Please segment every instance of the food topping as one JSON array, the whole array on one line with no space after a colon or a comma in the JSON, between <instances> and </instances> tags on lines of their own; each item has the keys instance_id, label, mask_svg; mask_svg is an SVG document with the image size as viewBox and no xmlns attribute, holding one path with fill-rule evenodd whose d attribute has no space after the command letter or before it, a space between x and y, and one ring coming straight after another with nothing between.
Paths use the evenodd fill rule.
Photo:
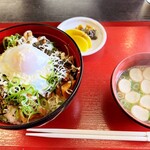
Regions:
<instances>
[{"instance_id":1,"label":"food topping","mask_svg":"<svg viewBox=\"0 0 150 150\"><path fill-rule=\"evenodd\" d=\"M84 52L88 51L88 48L89 50L92 46L92 40L96 40L97 38L96 34L96 30L90 26L88 25L87 24L85 28L81 25L80 25L74 29L69 29L65 31L76 43L81 51Z\"/></svg>"},{"instance_id":2,"label":"food topping","mask_svg":"<svg viewBox=\"0 0 150 150\"><path fill-rule=\"evenodd\" d=\"M81 31L77 29L70 29L65 31L68 35L72 37L72 38L76 43L79 47L79 49L83 52L87 51L90 47L91 49L92 43L90 37L82 31Z\"/></svg>"},{"instance_id":3,"label":"food topping","mask_svg":"<svg viewBox=\"0 0 150 150\"><path fill-rule=\"evenodd\" d=\"M86 33L92 40L96 40L97 38L96 34L96 30L92 27L90 25L86 25L86 27L84 27L81 25L80 25L77 27L75 28L78 29Z\"/></svg>"},{"instance_id":4,"label":"food topping","mask_svg":"<svg viewBox=\"0 0 150 150\"><path fill-rule=\"evenodd\" d=\"M31 31L27 31L22 35L16 34L4 38L3 41L4 49L5 49L4 53L0 55L0 118L1 121L13 124L22 124L30 122L39 119L44 116L54 111L69 97L73 90L74 85L77 79L78 75L80 71L80 67L76 67L75 64L74 57L59 50L55 46L53 42L52 42L44 36L39 37L35 37Z\"/></svg>"},{"instance_id":5,"label":"food topping","mask_svg":"<svg viewBox=\"0 0 150 150\"><path fill-rule=\"evenodd\" d=\"M136 67L132 67L122 73L118 81L118 86L117 91L118 97L121 103L125 109L129 112L136 118L142 121L149 121L150 119L150 74L149 76L150 71L150 67L148 66L134 66Z\"/></svg>"}]
</instances>

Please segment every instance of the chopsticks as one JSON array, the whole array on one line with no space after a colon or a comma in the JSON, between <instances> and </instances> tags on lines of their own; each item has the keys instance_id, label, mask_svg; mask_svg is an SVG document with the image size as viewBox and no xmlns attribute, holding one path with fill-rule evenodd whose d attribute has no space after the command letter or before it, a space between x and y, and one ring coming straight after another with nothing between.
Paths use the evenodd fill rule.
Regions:
<instances>
[{"instance_id":1,"label":"chopsticks","mask_svg":"<svg viewBox=\"0 0 150 150\"><path fill-rule=\"evenodd\" d=\"M87 139L104 140L110 140L127 141L150 141L150 132L146 132L132 131L115 131L97 130L91 130L73 129L59 129L37 128L30 128L26 130L28 131L26 134L26 136L44 137L49 138L59 138L76 139Z\"/></svg>"}]
</instances>

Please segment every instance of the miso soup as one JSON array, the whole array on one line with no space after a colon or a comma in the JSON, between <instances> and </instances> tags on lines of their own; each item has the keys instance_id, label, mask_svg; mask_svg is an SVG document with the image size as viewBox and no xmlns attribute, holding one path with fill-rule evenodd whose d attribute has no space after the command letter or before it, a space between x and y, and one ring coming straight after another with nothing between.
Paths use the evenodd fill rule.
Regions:
<instances>
[{"instance_id":1,"label":"miso soup","mask_svg":"<svg viewBox=\"0 0 150 150\"><path fill-rule=\"evenodd\" d=\"M120 101L124 108L129 112L136 118L140 120L140 121L149 122L150 118L150 66L134 66L123 72L120 77L117 84L117 94Z\"/></svg>"}]
</instances>

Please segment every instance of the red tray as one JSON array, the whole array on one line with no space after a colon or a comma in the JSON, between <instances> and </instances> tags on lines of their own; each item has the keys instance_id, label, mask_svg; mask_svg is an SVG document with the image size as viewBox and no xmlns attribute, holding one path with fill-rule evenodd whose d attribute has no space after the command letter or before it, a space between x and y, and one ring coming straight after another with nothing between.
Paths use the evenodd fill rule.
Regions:
<instances>
[{"instance_id":1,"label":"red tray","mask_svg":"<svg viewBox=\"0 0 150 150\"><path fill-rule=\"evenodd\" d=\"M107 40L105 46L98 52L90 56L83 57L84 65L84 69L83 78L79 89L76 96L73 101L65 111L59 116L54 120L43 126L43 127L54 128L89 129L106 130L140 131L149 131L149 129L144 127L140 125L135 122L124 113L116 103L111 91L111 76L114 69L119 62L126 57L133 54L140 52L146 52L150 51L150 22L113 22L115 23L102 22L106 30L107 34ZM146 142L104 141L106 140L91 140L69 139L62 139L33 137L29 137L25 136L25 130L14 130L16 131L8 130L0 130L0 149L12 148L13 149L35 149L39 148L48 149L66 148L77 149L83 149L81 148L92 149L96 148L101 149L115 149L113 150L122 149L150 149L150 143ZM0 23L0 29L5 28L12 25L19 24L17 23ZM53 26L57 26L60 22L45 22Z\"/></svg>"}]
</instances>

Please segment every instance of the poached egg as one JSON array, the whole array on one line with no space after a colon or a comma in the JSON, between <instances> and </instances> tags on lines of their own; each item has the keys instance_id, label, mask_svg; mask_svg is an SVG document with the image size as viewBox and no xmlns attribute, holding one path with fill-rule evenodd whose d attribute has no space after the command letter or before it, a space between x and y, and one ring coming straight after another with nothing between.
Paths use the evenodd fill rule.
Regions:
<instances>
[{"instance_id":1,"label":"poached egg","mask_svg":"<svg viewBox=\"0 0 150 150\"><path fill-rule=\"evenodd\" d=\"M50 57L46 54L30 44L24 43L24 44L16 46L12 48L7 49L0 57L0 72L6 75L9 80L13 79L13 77L17 77L20 78L21 82L24 84L30 84L36 88L39 92L39 93L44 94L45 91L44 90L48 85L47 81L43 78L40 76L44 76L44 77L51 72L51 68L53 68L49 62L50 62Z\"/></svg>"}]
</instances>

